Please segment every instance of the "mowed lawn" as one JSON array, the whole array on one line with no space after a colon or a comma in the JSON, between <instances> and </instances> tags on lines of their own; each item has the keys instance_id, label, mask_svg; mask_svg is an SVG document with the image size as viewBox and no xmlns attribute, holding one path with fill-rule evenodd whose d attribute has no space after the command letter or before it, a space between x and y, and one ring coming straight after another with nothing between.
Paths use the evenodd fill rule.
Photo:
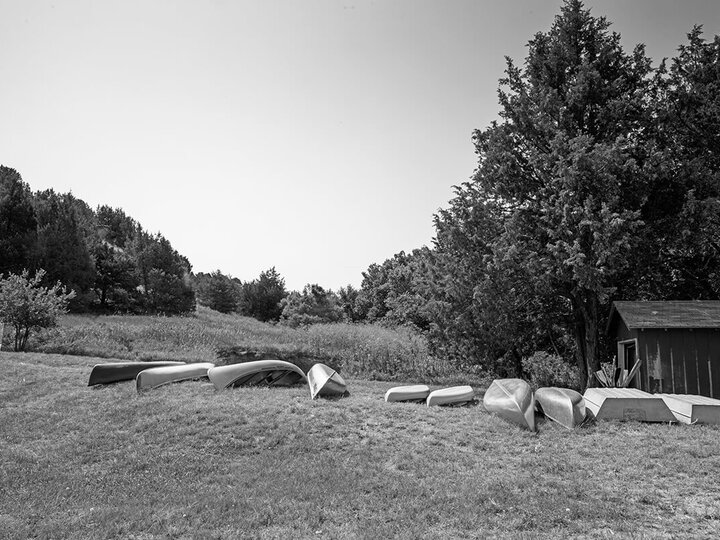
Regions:
<instances>
[{"instance_id":1,"label":"mowed lawn","mask_svg":"<svg viewBox=\"0 0 720 540\"><path fill-rule=\"evenodd\" d=\"M179 383L137 395L133 382L90 388L86 386L91 366L101 359L57 355L0 353L0 538L474 538L483 537L538 538L573 537L610 538L717 537L720 530L720 427L603 422L572 432L551 423L541 423L537 435L523 431L486 413L480 401L475 406L429 409L419 404L385 404L383 394L393 384L349 379L349 398L310 401L308 388L241 388L217 393L208 381Z\"/></svg>"}]
</instances>

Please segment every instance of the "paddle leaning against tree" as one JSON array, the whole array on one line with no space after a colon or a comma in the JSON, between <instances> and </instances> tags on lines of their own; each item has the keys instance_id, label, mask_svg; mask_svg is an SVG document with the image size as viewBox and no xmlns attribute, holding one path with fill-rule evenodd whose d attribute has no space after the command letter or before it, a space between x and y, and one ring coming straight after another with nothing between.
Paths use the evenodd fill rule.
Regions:
<instances>
[{"instance_id":1,"label":"paddle leaning against tree","mask_svg":"<svg viewBox=\"0 0 720 540\"><path fill-rule=\"evenodd\" d=\"M59 282L51 287L44 287L42 283L45 272L41 268L32 279L26 269L19 275L10 273L7 278L0 274L0 322L10 325L14 330L14 351L20 351L24 350L31 331L55 326L60 315L66 313L68 301L75 296L75 291L69 291ZM3 338L0 333L0 343Z\"/></svg>"}]
</instances>

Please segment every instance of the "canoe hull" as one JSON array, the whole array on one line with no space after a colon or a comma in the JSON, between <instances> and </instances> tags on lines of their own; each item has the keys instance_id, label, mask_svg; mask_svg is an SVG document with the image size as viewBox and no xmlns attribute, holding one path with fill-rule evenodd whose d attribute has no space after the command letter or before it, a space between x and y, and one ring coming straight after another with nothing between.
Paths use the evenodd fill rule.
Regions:
<instances>
[{"instance_id":1,"label":"canoe hull","mask_svg":"<svg viewBox=\"0 0 720 540\"><path fill-rule=\"evenodd\" d=\"M158 387L167 384L189 380L207 378L207 373L210 368L214 367L214 363L191 363L178 366L169 366L153 368L141 371L136 378L136 388L138 392Z\"/></svg>"},{"instance_id":2,"label":"canoe hull","mask_svg":"<svg viewBox=\"0 0 720 540\"><path fill-rule=\"evenodd\" d=\"M586 417L586 408L584 399L580 393L570 389L553 387L544 387L537 390L534 395L536 404L546 417L556 422L569 429L573 429L581 425L584 421Z\"/></svg>"},{"instance_id":3,"label":"canoe hull","mask_svg":"<svg viewBox=\"0 0 720 540\"><path fill-rule=\"evenodd\" d=\"M473 400L474 400L474 392L471 386L457 386L436 390L430 393L426 400L426 404L429 408L431 406L463 404Z\"/></svg>"},{"instance_id":4,"label":"canoe hull","mask_svg":"<svg viewBox=\"0 0 720 540\"><path fill-rule=\"evenodd\" d=\"M147 369L160 367L186 365L184 362L172 361L150 361L148 362L119 362L98 364L93 367L88 382L88 386L103 384L108 384L135 379L138 374Z\"/></svg>"},{"instance_id":5,"label":"canoe hull","mask_svg":"<svg viewBox=\"0 0 720 540\"><path fill-rule=\"evenodd\" d=\"M425 401L430 393L430 388L426 385L412 385L408 386L401 386L392 388L387 391L385 395L385 401L388 402L416 401Z\"/></svg>"},{"instance_id":6,"label":"canoe hull","mask_svg":"<svg viewBox=\"0 0 720 540\"><path fill-rule=\"evenodd\" d=\"M319 397L339 397L344 395L347 391L347 387L343 378L333 369L321 363L317 363L311 367L307 374L308 383L312 399Z\"/></svg>"},{"instance_id":7,"label":"canoe hull","mask_svg":"<svg viewBox=\"0 0 720 540\"><path fill-rule=\"evenodd\" d=\"M210 368L207 375L218 391L219 390L240 386L255 386L259 385L270 386L285 386L305 382L306 378L302 370L292 363L280 360L259 360Z\"/></svg>"},{"instance_id":8,"label":"canoe hull","mask_svg":"<svg viewBox=\"0 0 720 540\"><path fill-rule=\"evenodd\" d=\"M528 383L520 379L495 379L487 390L483 399L484 406L487 411L493 413L507 421L535 432L535 421L534 417L535 401L532 390Z\"/></svg>"}]
</instances>

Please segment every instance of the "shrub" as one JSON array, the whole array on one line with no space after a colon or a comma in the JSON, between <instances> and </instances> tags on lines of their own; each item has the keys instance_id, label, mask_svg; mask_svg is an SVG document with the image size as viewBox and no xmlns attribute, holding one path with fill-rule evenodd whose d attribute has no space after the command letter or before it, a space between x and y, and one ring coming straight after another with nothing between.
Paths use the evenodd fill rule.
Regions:
<instances>
[{"instance_id":1,"label":"shrub","mask_svg":"<svg viewBox=\"0 0 720 540\"><path fill-rule=\"evenodd\" d=\"M59 283L50 288L40 286L46 271L41 269L30 279L28 270L24 270L21 275L11 274L4 280L0 273L0 319L4 323L8 323L15 329L14 342L14 351L20 351L24 350L31 331L56 326L58 316L67 312L67 302L75 296L74 290L69 292Z\"/></svg>"},{"instance_id":2,"label":"shrub","mask_svg":"<svg viewBox=\"0 0 720 540\"><path fill-rule=\"evenodd\" d=\"M580 375L577 367L569 364L559 356L542 351L537 351L533 355L522 359L522 366L524 371L530 379L531 385L535 388L551 386L577 389L579 390L581 386Z\"/></svg>"}]
</instances>

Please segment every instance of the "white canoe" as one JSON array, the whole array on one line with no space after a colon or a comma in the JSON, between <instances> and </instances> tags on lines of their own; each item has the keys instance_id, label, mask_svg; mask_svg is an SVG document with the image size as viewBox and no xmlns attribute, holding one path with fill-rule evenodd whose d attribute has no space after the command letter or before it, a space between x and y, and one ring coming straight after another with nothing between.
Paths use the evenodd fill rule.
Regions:
<instances>
[{"instance_id":1,"label":"white canoe","mask_svg":"<svg viewBox=\"0 0 720 540\"><path fill-rule=\"evenodd\" d=\"M426 385L410 385L408 386L400 386L391 388L385 393L385 402L417 401L425 400L430 393L430 388Z\"/></svg>"},{"instance_id":2,"label":"white canoe","mask_svg":"<svg viewBox=\"0 0 720 540\"><path fill-rule=\"evenodd\" d=\"M580 393L571 389L552 387L544 387L537 390L534 395L536 404L542 413L548 418L556 422L569 429L573 429L582 424L586 416L586 408L584 399Z\"/></svg>"},{"instance_id":3,"label":"white canoe","mask_svg":"<svg viewBox=\"0 0 720 540\"><path fill-rule=\"evenodd\" d=\"M141 371L153 368L165 366L173 366L184 365L186 362L172 361L150 361L146 362L138 361L126 361L124 362L113 362L100 364L96 364L92 369L89 378L88 386L100 384L108 384L122 381L135 379Z\"/></svg>"},{"instance_id":4,"label":"white canoe","mask_svg":"<svg viewBox=\"0 0 720 540\"><path fill-rule=\"evenodd\" d=\"M687 424L703 423L708 424L720 424L720 400L698 395L680 394L654 394L661 397L672 413L678 421Z\"/></svg>"},{"instance_id":5,"label":"white canoe","mask_svg":"<svg viewBox=\"0 0 720 540\"><path fill-rule=\"evenodd\" d=\"M432 406L462 404L474 400L474 392L471 386L464 385L440 389L430 392L426 399L426 406Z\"/></svg>"},{"instance_id":6,"label":"white canoe","mask_svg":"<svg viewBox=\"0 0 720 540\"><path fill-rule=\"evenodd\" d=\"M483 399L484 406L487 411L493 413L510 422L535 432L535 399L530 385L522 379L510 379L495 379L487 390Z\"/></svg>"},{"instance_id":7,"label":"white canoe","mask_svg":"<svg viewBox=\"0 0 720 540\"><path fill-rule=\"evenodd\" d=\"M588 413L593 415L597 420L629 420L649 422L671 422L676 421L675 417L671 412L661 397L633 388L588 388L583 395Z\"/></svg>"},{"instance_id":8,"label":"white canoe","mask_svg":"<svg viewBox=\"0 0 720 540\"><path fill-rule=\"evenodd\" d=\"M305 381L305 375L299 367L289 362L274 360L261 360L213 367L208 372L208 376L218 391L231 387L249 385L288 386Z\"/></svg>"},{"instance_id":9,"label":"white canoe","mask_svg":"<svg viewBox=\"0 0 720 540\"><path fill-rule=\"evenodd\" d=\"M136 387L138 392L158 387L166 384L196 379L204 378L208 376L208 370L214 366L214 363L204 362L192 363L176 366L172 366L158 367L144 370L138 373L136 380Z\"/></svg>"},{"instance_id":10,"label":"white canoe","mask_svg":"<svg viewBox=\"0 0 720 540\"><path fill-rule=\"evenodd\" d=\"M311 399L318 397L336 397L344 395L347 390L346 384L344 380L336 371L322 363L318 363L313 365L307 374L307 378L311 395Z\"/></svg>"}]
</instances>

